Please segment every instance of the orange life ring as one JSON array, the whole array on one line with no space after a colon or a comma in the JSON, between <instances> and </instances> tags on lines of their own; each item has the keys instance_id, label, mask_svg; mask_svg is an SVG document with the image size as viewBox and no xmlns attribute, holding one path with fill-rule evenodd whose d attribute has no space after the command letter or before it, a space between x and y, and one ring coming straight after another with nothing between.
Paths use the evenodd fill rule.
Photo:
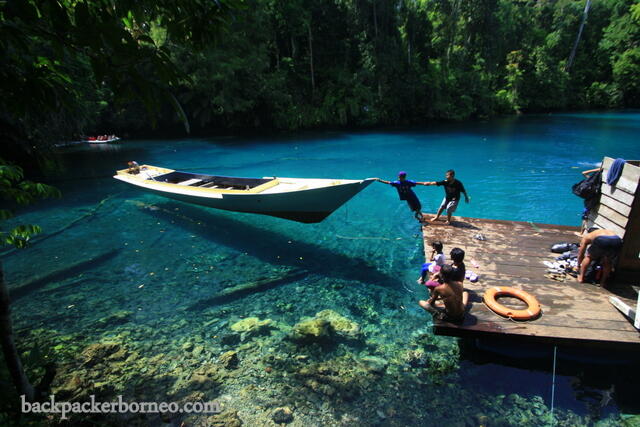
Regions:
<instances>
[{"instance_id":1,"label":"orange life ring","mask_svg":"<svg viewBox=\"0 0 640 427\"><path fill-rule=\"evenodd\" d=\"M499 315L517 320L529 320L537 318L541 312L540 304L534 296L524 291L510 287L495 287L486 291L483 296L484 303L493 311ZM526 303L528 307L524 309L517 310L509 308L497 302L497 298L501 296L508 296L517 298Z\"/></svg>"}]
</instances>

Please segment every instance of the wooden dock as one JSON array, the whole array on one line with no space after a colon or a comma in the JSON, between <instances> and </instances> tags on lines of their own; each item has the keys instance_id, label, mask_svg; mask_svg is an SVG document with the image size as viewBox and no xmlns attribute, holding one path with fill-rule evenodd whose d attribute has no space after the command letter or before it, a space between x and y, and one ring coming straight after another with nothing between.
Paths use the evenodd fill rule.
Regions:
<instances>
[{"instance_id":1,"label":"wooden dock","mask_svg":"<svg viewBox=\"0 0 640 427\"><path fill-rule=\"evenodd\" d=\"M440 222L430 223L423 227L424 244L426 258L431 254L430 241L439 240L444 244L444 252L450 262L449 252L454 246L465 250L465 267L480 276L477 284L465 279L464 286L470 293L470 304L462 325L441 321L434 321L434 332L439 335L475 338L505 339L563 345L633 349L640 350L640 333L625 316L618 311L609 301L609 296L616 296L632 307L636 307L636 296L630 284L640 285L640 277L636 279L638 283L628 283L616 284L609 290L590 284L581 284L568 274L564 283L545 276L548 268L542 261L555 261L556 255L549 250L552 245L559 242L579 242L580 238L575 233L580 230L576 227L458 217L454 217L451 227ZM524 290L536 296L542 307L543 315L534 321L518 322L503 318L487 308L482 301L484 290L495 286L510 286ZM524 304L514 298L500 298L501 303L514 308L523 308ZM486 240L477 240L476 235L482 235Z\"/></svg>"}]
</instances>

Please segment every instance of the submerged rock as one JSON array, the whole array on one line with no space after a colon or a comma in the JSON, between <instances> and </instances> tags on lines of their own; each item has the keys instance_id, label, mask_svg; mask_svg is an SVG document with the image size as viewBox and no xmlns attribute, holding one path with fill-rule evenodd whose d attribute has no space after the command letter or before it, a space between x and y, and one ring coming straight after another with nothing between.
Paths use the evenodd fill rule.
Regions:
<instances>
[{"instance_id":1,"label":"submerged rock","mask_svg":"<svg viewBox=\"0 0 640 427\"><path fill-rule=\"evenodd\" d=\"M122 360L128 356L128 352L118 343L112 342L105 342L103 343L98 343L92 344L85 348L82 353L82 357L86 366L91 366L103 362L104 360L113 358L116 360Z\"/></svg>"},{"instance_id":2,"label":"submerged rock","mask_svg":"<svg viewBox=\"0 0 640 427\"><path fill-rule=\"evenodd\" d=\"M247 337L259 336L268 334L271 329L274 328L273 323L271 319L267 319L261 320L256 317L248 317L250 318L243 319L237 322L230 326L230 329L235 332L240 334L242 341Z\"/></svg>"},{"instance_id":3,"label":"submerged rock","mask_svg":"<svg viewBox=\"0 0 640 427\"><path fill-rule=\"evenodd\" d=\"M193 392L193 390L216 390L224 381L228 374L219 366L211 364L205 364L194 370L190 377L180 378L176 381L173 387L174 393L179 393L183 391Z\"/></svg>"},{"instance_id":4,"label":"submerged rock","mask_svg":"<svg viewBox=\"0 0 640 427\"><path fill-rule=\"evenodd\" d=\"M296 340L301 340L315 341L329 337L329 333L330 323L324 319L319 319L313 318L297 323L299 324L294 325L291 337Z\"/></svg>"},{"instance_id":5,"label":"submerged rock","mask_svg":"<svg viewBox=\"0 0 640 427\"><path fill-rule=\"evenodd\" d=\"M229 409L227 409L220 413L207 418L207 426L213 426L236 427L241 427L243 423L238 415L238 411Z\"/></svg>"},{"instance_id":6,"label":"submerged rock","mask_svg":"<svg viewBox=\"0 0 640 427\"><path fill-rule=\"evenodd\" d=\"M63 385L55 389L56 394L60 397L70 399L82 394L87 388L87 386L81 375L77 374L72 374L68 379Z\"/></svg>"},{"instance_id":7,"label":"submerged rock","mask_svg":"<svg viewBox=\"0 0 640 427\"><path fill-rule=\"evenodd\" d=\"M329 322L334 333L341 336L349 338L356 338L360 336L360 328L358 324L332 310L324 310L318 313L317 313L315 317L320 319L324 319Z\"/></svg>"},{"instance_id":8,"label":"submerged rock","mask_svg":"<svg viewBox=\"0 0 640 427\"><path fill-rule=\"evenodd\" d=\"M372 356L365 356L360 359L360 362L364 365L366 369L372 372L379 373L384 373L389 363L388 361L380 357Z\"/></svg>"},{"instance_id":9,"label":"submerged rock","mask_svg":"<svg viewBox=\"0 0 640 427\"><path fill-rule=\"evenodd\" d=\"M272 414L272 420L277 424L284 424L289 423L293 421L293 411L288 407L279 407L274 410Z\"/></svg>"},{"instance_id":10,"label":"submerged rock","mask_svg":"<svg viewBox=\"0 0 640 427\"><path fill-rule=\"evenodd\" d=\"M237 352L233 351L228 351L224 353L219 357L219 359L220 363L227 369L233 369L237 368L239 363L239 359L237 355Z\"/></svg>"},{"instance_id":11,"label":"submerged rock","mask_svg":"<svg viewBox=\"0 0 640 427\"><path fill-rule=\"evenodd\" d=\"M197 358L205 351L204 347L201 345L199 345L195 347L192 353L193 356Z\"/></svg>"},{"instance_id":12,"label":"submerged rock","mask_svg":"<svg viewBox=\"0 0 640 427\"><path fill-rule=\"evenodd\" d=\"M305 319L294 325L291 336L294 340L303 341L320 341L336 337L348 339L357 339L362 335L358 324L339 314L332 310L324 310L319 312L312 318Z\"/></svg>"}]
</instances>

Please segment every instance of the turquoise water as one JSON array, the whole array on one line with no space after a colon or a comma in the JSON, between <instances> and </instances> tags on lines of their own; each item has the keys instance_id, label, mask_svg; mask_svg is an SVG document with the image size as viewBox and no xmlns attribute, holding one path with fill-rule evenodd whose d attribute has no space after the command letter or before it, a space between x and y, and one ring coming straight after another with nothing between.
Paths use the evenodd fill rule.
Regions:
<instances>
[{"instance_id":1,"label":"turquoise water","mask_svg":"<svg viewBox=\"0 0 640 427\"><path fill-rule=\"evenodd\" d=\"M269 217L212 210L145 194L110 178L130 160L194 172L236 176L276 176L395 179L396 171L405 170L415 180L439 180L452 167L472 198L471 203L460 205L457 215L579 226L583 203L571 193L571 185L581 179L580 170L594 168L604 156L640 159L640 112L606 114L561 114L447 125L418 130L327 132L281 137L125 141L117 145L69 148L56 157L62 172L48 173L45 179L62 190L64 198L28 208L10 223L38 223L45 230L29 249L2 256L6 277L15 293L14 320L25 350L44 345L64 365L55 384L60 393L81 398L89 390L106 397L122 394L125 400L180 400L198 392L200 398L219 399L248 425L261 425L278 405L292 407L295 425L373 425L442 424L539 425L547 422L551 404L551 377L547 361L537 368L478 362L474 350L461 351L457 339L432 336L430 318L414 302L422 296L414 283L424 256L419 226L391 187L374 183L320 224L302 224ZM604 420L616 425L622 415L639 411L614 384L618 370L560 365L554 405L559 424L574 425ZM293 326L327 308L360 325L357 339L338 337L312 344L291 340ZM205 385L193 382L202 366L219 366L219 356L226 351L237 351L240 367L212 377ZM420 187L416 190L426 213L435 211L443 195L441 187ZM114 343L127 356L119 359L106 354L98 364L86 346L102 342ZM246 317L270 319L270 324L239 333L230 327ZM267 284L256 291L220 296L234 287ZM70 380L80 371L82 387Z\"/></svg>"}]
</instances>

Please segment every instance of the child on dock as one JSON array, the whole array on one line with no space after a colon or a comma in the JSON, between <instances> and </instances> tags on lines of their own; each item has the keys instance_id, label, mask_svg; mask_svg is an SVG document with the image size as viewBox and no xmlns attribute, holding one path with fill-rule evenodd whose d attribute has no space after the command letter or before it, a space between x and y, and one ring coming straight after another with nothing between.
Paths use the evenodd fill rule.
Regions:
<instances>
[{"instance_id":1,"label":"child on dock","mask_svg":"<svg viewBox=\"0 0 640 427\"><path fill-rule=\"evenodd\" d=\"M465 278L466 274L466 267L464 261L465 255L465 251L460 248L456 247L451 250L450 255L452 262L451 266L453 270L453 280L458 281L462 284ZM431 280L436 280L441 281L442 279L439 272L432 275Z\"/></svg>"},{"instance_id":2,"label":"child on dock","mask_svg":"<svg viewBox=\"0 0 640 427\"><path fill-rule=\"evenodd\" d=\"M415 218L421 223L425 223L421 209L422 207L420 202L415 193L413 192L412 187L419 185L427 185L427 182L418 182L406 179L407 173L401 170L398 174L398 181L386 181L376 177L376 181L391 185L397 189L400 200L406 200L410 208L414 213Z\"/></svg>"},{"instance_id":3,"label":"child on dock","mask_svg":"<svg viewBox=\"0 0 640 427\"><path fill-rule=\"evenodd\" d=\"M456 323L463 323L468 298L468 292L464 291L461 281L454 280L454 267L445 264L441 269L439 274L444 283L440 286L434 288L428 301L420 300L419 305L425 310L431 313L435 319ZM444 307L440 307L436 306L436 300L442 300Z\"/></svg>"},{"instance_id":4,"label":"child on dock","mask_svg":"<svg viewBox=\"0 0 640 427\"><path fill-rule=\"evenodd\" d=\"M420 277L418 279L418 284L426 284L427 275L428 273L435 274L445 265L446 259L445 255L443 253L443 246L442 242L438 241L433 241L431 244L432 250L430 258L430 262L423 264Z\"/></svg>"}]
</instances>

